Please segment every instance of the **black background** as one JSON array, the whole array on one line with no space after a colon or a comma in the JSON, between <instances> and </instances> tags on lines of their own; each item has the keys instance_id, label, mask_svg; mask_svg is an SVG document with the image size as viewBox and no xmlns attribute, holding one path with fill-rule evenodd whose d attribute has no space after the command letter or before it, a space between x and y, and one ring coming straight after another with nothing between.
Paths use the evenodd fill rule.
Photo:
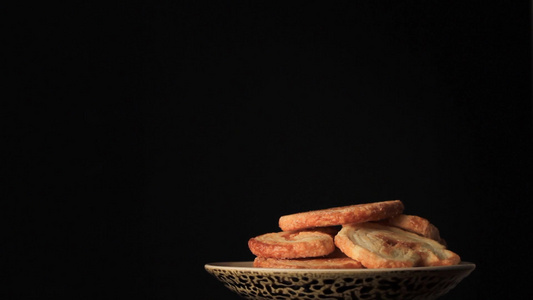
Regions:
<instances>
[{"instance_id":1,"label":"black background","mask_svg":"<svg viewBox=\"0 0 533 300\"><path fill-rule=\"evenodd\" d=\"M76 299L115 298L166 299L237 299L202 268L206 262L253 260L246 243L251 236L278 230L277 221L280 215L307 210L401 198L408 214L424 216L438 226L449 247L478 268L444 299L512 299L525 295L528 281L517 274L528 262L532 158L530 3L410 1L394 2L355 1L331 4L317 1L274 3L268 1L203 3L170 1L163 3L70 3L65 6L19 4L7 11L17 13L8 27L8 75L12 81L14 110L4 110L6 162L5 195L14 210L6 216L8 232L3 248L8 259L6 296L23 299L69 296Z\"/></svg>"}]
</instances>

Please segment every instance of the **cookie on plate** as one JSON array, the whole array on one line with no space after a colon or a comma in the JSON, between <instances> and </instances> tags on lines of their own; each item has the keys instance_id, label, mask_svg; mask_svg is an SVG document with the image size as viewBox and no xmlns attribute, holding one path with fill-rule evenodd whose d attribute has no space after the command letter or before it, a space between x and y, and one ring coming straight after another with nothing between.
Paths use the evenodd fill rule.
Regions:
<instances>
[{"instance_id":1,"label":"cookie on plate","mask_svg":"<svg viewBox=\"0 0 533 300\"><path fill-rule=\"evenodd\" d=\"M287 259L325 256L333 252L335 248L333 237L329 229L323 230L317 229L315 230L288 231L268 233L252 238L248 241L248 245L251 252L257 256L268 258Z\"/></svg>"},{"instance_id":2,"label":"cookie on plate","mask_svg":"<svg viewBox=\"0 0 533 300\"><path fill-rule=\"evenodd\" d=\"M412 215L407 215L402 214L380 221L384 224L400 228L420 235L434 240L444 245L446 245L445 241L441 237L438 228L432 224L426 219L418 216Z\"/></svg>"},{"instance_id":3,"label":"cookie on plate","mask_svg":"<svg viewBox=\"0 0 533 300\"><path fill-rule=\"evenodd\" d=\"M369 222L370 223L350 224L344 225L343 227L335 237L335 243L337 247L349 257L360 262L367 268L395 268L425 266L438 266L459 264L461 258L455 253L449 250L443 245L433 240L395 227Z\"/></svg>"},{"instance_id":4,"label":"cookie on plate","mask_svg":"<svg viewBox=\"0 0 533 300\"><path fill-rule=\"evenodd\" d=\"M291 259L278 259L272 258L256 257L253 263L254 267L267 268L279 268L302 269L356 269L363 268L360 262L354 260L348 257L341 257L331 258L327 257L323 258L313 258Z\"/></svg>"},{"instance_id":5,"label":"cookie on plate","mask_svg":"<svg viewBox=\"0 0 533 300\"><path fill-rule=\"evenodd\" d=\"M279 226L283 231L300 230L313 227L333 226L354 223L359 223L371 221L376 221L388 218L402 213L404 208L403 203L399 200L386 201L353 205L298 213L282 216L279 220Z\"/></svg>"}]
</instances>

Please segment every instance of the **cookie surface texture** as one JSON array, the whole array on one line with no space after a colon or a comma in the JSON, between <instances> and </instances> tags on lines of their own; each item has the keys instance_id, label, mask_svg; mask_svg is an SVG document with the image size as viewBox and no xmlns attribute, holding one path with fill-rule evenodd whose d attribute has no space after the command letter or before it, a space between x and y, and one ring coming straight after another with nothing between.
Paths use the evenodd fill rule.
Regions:
<instances>
[{"instance_id":1,"label":"cookie surface texture","mask_svg":"<svg viewBox=\"0 0 533 300\"><path fill-rule=\"evenodd\" d=\"M253 263L254 267L267 268L279 268L302 269L357 269L362 268L361 263L347 257L340 258L315 258L293 259L278 259L272 258L256 257Z\"/></svg>"},{"instance_id":2,"label":"cookie surface texture","mask_svg":"<svg viewBox=\"0 0 533 300\"><path fill-rule=\"evenodd\" d=\"M261 257L283 259L314 257L324 256L332 253L335 249L334 241L331 234L318 230L304 230L302 231L293 231L269 233L252 238L248 241L248 245L251 252L257 256Z\"/></svg>"},{"instance_id":3,"label":"cookie surface texture","mask_svg":"<svg viewBox=\"0 0 533 300\"><path fill-rule=\"evenodd\" d=\"M445 246L433 240L395 227L374 223L362 223L360 224L349 224L344 226L335 237L335 244L349 257L362 263L362 265L368 268L395 268L425 266L438 266L459 264L461 258L452 251L447 250Z\"/></svg>"},{"instance_id":4,"label":"cookie surface texture","mask_svg":"<svg viewBox=\"0 0 533 300\"><path fill-rule=\"evenodd\" d=\"M305 212L282 216L279 220L279 226L284 231L299 230L307 228L340 225L352 223L359 223L371 221L376 221L388 218L402 213L404 208L403 203L399 200L360 204Z\"/></svg>"}]
</instances>

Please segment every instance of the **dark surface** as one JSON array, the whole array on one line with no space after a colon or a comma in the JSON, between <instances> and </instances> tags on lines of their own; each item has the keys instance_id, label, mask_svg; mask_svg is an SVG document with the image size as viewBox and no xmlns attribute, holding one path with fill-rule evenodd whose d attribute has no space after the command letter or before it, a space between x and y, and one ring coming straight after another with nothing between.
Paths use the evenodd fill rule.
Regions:
<instances>
[{"instance_id":1,"label":"dark surface","mask_svg":"<svg viewBox=\"0 0 533 300\"><path fill-rule=\"evenodd\" d=\"M192 3L77 5L66 7L15 7L23 14L13 22L9 75L14 81L16 110L5 114L9 131L3 136L8 147L5 197L15 210L6 219L11 230L3 248L10 259L7 294L12 298L27 299L43 297L173 299L204 299L237 299L202 268L206 262L253 260L247 246L249 237L276 230L280 215L306 210L401 198L408 213L426 217L438 226L450 249L477 265L477 269L444 299L513 299L525 295L527 281L516 274L527 259L529 237L524 229L529 227L532 170L531 65L529 7L508 4L416 2L397 4L358 3L329 5L313 1L299 3Z\"/></svg>"}]
</instances>

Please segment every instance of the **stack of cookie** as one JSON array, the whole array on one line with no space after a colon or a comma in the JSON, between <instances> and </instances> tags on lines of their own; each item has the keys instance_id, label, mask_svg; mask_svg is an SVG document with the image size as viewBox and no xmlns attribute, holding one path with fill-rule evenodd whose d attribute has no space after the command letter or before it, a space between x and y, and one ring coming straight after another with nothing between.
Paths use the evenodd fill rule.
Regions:
<instances>
[{"instance_id":1,"label":"stack of cookie","mask_svg":"<svg viewBox=\"0 0 533 300\"><path fill-rule=\"evenodd\" d=\"M399 200L393 200L310 211L283 216L279 220L279 226L284 231L264 234L250 239L248 245L252 253L257 256L254 261L254 267L279 268L394 268L424 266L438 266L458 264L460 260L459 256L446 248L444 240L440 238L438 229L426 219L416 216L402 214L405 205Z\"/></svg>"}]
</instances>

